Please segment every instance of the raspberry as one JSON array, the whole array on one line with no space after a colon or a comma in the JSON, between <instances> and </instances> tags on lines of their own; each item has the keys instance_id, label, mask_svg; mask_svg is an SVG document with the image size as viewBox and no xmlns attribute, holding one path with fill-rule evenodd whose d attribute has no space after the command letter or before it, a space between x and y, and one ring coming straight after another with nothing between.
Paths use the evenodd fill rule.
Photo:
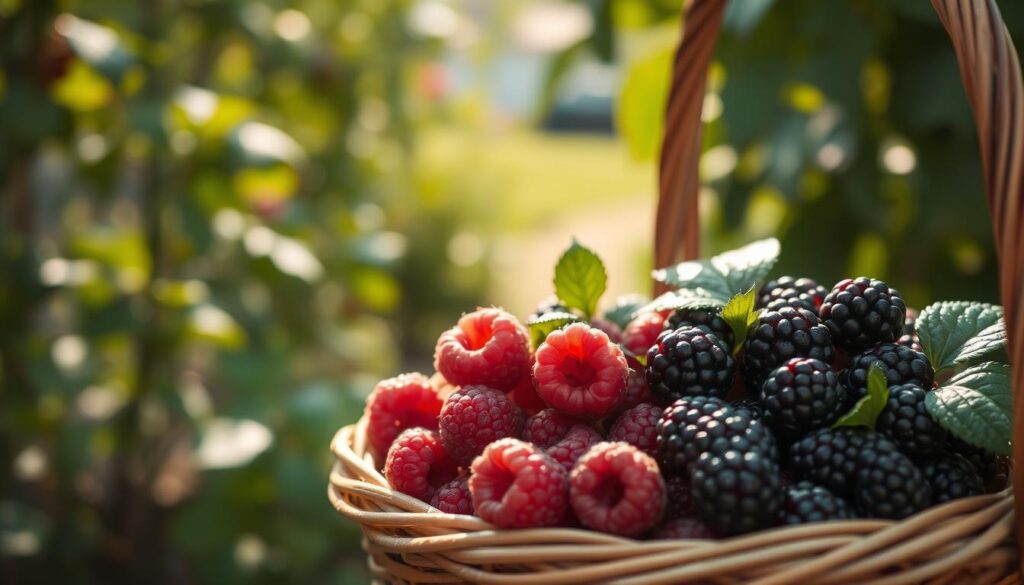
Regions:
<instances>
[{"instance_id":1,"label":"raspberry","mask_svg":"<svg viewBox=\"0 0 1024 585\"><path fill-rule=\"evenodd\" d=\"M535 387L532 374L528 371L516 386L506 394L511 401L523 411L524 415L531 416L548 407L537 393Z\"/></svg>"},{"instance_id":2,"label":"raspberry","mask_svg":"<svg viewBox=\"0 0 1024 585\"><path fill-rule=\"evenodd\" d=\"M866 395L868 373L871 365L878 362L885 374L888 386L913 384L926 389L932 389L934 374L931 364L924 354L904 346L891 343L881 343L851 358L849 366L839 374L839 381L847 389L846 406L850 407Z\"/></svg>"},{"instance_id":3,"label":"raspberry","mask_svg":"<svg viewBox=\"0 0 1024 585\"><path fill-rule=\"evenodd\" d=\"M566 515L568 503L568 475L564 468L533 445L516 439L506 438L491 443L473 462L469 485L473 507L480 518L501 528L522 528L554 526L560 523Z\"/></svg>"},{"instance_id":4,"label":"raspberry","mask_svg":"<svg viewBox=\"0 0 1024 585\"><path fill-rule=\"evenodd\" d=\"M459 388L458 386L452 384L448 381L439 373L435 372L429 379L430 383L442 400L446 399L448 396Z\"/></svg>"},{"instance_id":5,"label":"raspberry","mask_svg":"<svg viewBox=\"0 0 1024 585\"><path fill-rule=\"evenodd\" d=\"M656 427L665 409L651 404L641 404L623 413L618 417L608 433L608 440L625 442L634 446L649 455L654 455L657 435Z\"/></svg>"},{"instance_id":6,"label":"raspberry","mask_svg":"<svg viewBox=\"0 0 1024 585\"><path fill-rule=\"evenodd\" d=\"M907 456L900 452L895 444L888 440L880 437L866 445L857 456L855 499L857 511L866 517L900 520L927 508L931 504L932 490L924 475Z\"/></svg>"},{"instance_id":7,"label":"raspberry","mask_svg":"<svg viewBox=\"0 0 1024 585\"><path fill-rule=\"evenodd\" d=\"M657 426L656 455L665 474L689 478L699 457L714 446L720 451L730 445L736 448L764 448L771 458L777 458L777 447L773 437L762 421L753 418L749 413L732 408L721 399L704 397L687 397L677 401L665 411Z\"/></svg>"},{"instance_id":8,"label":"raspberry","mask_svg":"<svg viewBox=\"0 0 1024 585\"><path fill-rule=\"evenodd\" d=\"M836 284L826 297L819 310L820 319L828 327L835 345L854 353L880 342L894 342L903 334L906 306L898 290L889 287L879 280L861 277L854 279L846 279Z\"/></svg>"},{"instance_id":9,"label":"raspberry","mask_svg":"<svg viewBox=\"0 0 1024 585\"><path fill-rule=\"evenodd\" d=\"M530 417L525 423L522 434L523 440L530 442L544 449L552 446L565 437L573 426L581 422L580 420L569 416L552 408L547 408Z\"/></svg>"},{"instance_id":10,"label":"raspberry","mask_svg":"<svg viewBox=\"0 0 1024 585\"><path fill-rule=\"evenodd\" d=\"M788 437L797 437L819 428L830 426L844 413L845 390L839 385L836 375L827 364L817 359L794 358L772 372L762 386L761 399L767 424L780 435Z\"/></svg>"},{"instance_id":11,"label":"raspberry","mask_svg":"<svg viewBox=\"0 0 1024 585\"><path fill-rule=\"evenodd\" d=\"M415 427L422 427L433 430L438 430L438 419L443 403L437 392L426 377L418 373L411 373L384 380L378 383L367 399L364 416L367 420L367 433L371 451L376 461L380 462L386 455L389 447L394 439L405 429Z\"/></svg>"},{"instance_id":12,"label":"raspberry","mask_svg":"<svg viewBox=\"0 0 1024 585\"><path fill-rule=\"evenodd\" d=\"M684 308L675 310L666 321L666 329L673 329L696 327L713 334L723 341L731 348L735 342L735 335L730 326L721 318L721 308L706 307L708 308Z\"/></svg>"},{"instance_id":13,"label":"raspberry","mask_svg":"<svg viewBox=\"0 0 1024 585\"><path fill-rule=\"evenodd\" d=\"M571 471L580 457L584 454L593 446L603 440L600 434L589 426L578 424L572 427L562 439L546 449L546 453L563 466L567 472Z\"/></svg>"},{"instance_id":14,"label":"raspberry","mask_svg":"<svg viewBox=\"0 0 1024 585\"><path fill-rule=\"evenodd\" d=\"M483 385L503 391L511 390L529 370L529 338L526 331L513 316L498 308L482 308L460 318L457 325L441 334L437 342L434 359L435 369L453 384L461 386L472 385Z\"/></svg>"},{"instance_id":15,"label":"raspberry","mask_svg":"<svg viewBox=\"0 0 1024 585\"><path fill-rule=\"evenodd\" d=\"M667 504L665 514L665 518L682 518L694 515L694 510L692 498L692 492L689 479L678 476L673 476L666 479Z\"/></svg>"},{"instance_id":16,"label":"raspberry","mask_svg":"<svg viewBox=\"0 0 1024 585\"><path fill-rule=\"evenodd\" d=\"M590 326L600 330L606 334L611 342L617 344L621 342L623 333L621 329L614 322L599 318L593 318L590 322Z\"/></svg>"},{"instance_id":17,"label":"raspberry","mask_svg":"<svg viewBox=\"0 0 1024 585\"><path fill-rule=\"evenodd\" d=\"M956 499L983 494L985 491L983 481L971 463L961 455L948 453L922 461L920 465L922 471L932 489L933 495L933 506Z\"/></svg>"},{"instance_id":18,"label":"raspberry","mask_svg":"<svg viewBox=\"0 0 1024 585\"><path fill-rule=\"evenodd\" d=\"M634 318L626 327L623 333L622 343L628 351L635 355L646 355L648 351L657 341L658 336L664 331L667 317L664 312L648 312Z\"/></svg>"},{"instance_id":19,"label":"raspberry","mask_svg":"<svg viewBox=\"0 0 1024 585\"><path fill-rule=\"evenodd\" d=\"M552 332L537 350L534 371L537 392L546 403L570 415L599 419L613 412L623 398L628 370L625 358L621 349L610 341L605 333L581 323L574 323L563 329Z\"/></svg>"},{"instance_id":20,"label":"raspberry","mask_svg":"<svg viewBox=\"0 0 1024 585\"><path fill-rule=\"evenodd\" d=\"M660 540L677 539L696 539L703 540L714 539L715 535L711 529L702 521L698 518L694 517L681 517L670 520L657 529L653 534L653 538Z\"/></svg>"},{"instance_id":21,"label":"raspberry","mask_svg":"<svg viewBox=\"0 0 1024 585\"><path fill-rule=\"evenodd\" d=\"M445 513L456 514L473 515L473 508L472 499L469 488L469 474L467 473L454 479L438 488L430 502L432 506Z\"/></svg>"},{"instance_id":22,"label":"raspberry","mask_svg":"<svg viewBox=\"0 0 1024 585\"><path fill-rule=\"evenodd\" d=\"M836 429L826 428L815 431L793 444L789 452L789 467L798 480L805 480L824 487L841 498L849 498L853 497L853 485L857 470L857 455L881 435L859 428L841 427Z\"/></svg>"},{"instance_id":23,"label":"raspberry","mask_svg":"<svg viewBox=\"0 0 1024 585\"><path fill-rule=\"evenodd\" d=\"M751 329L744 344L744 377L750 389L759 388L765 376L773 370L795 357L814 358L829 364L833 362L834 352L828 329L818 321L817 315L803 308L782 307L777 310L765 310Z\"/></svg>"},{"instance_id":24,"label":"raspberry","mask_svg":"<svg viewBox=\"0 0 1024 585\"><path fill-rule=\"evenodd\" d=\"M599 443L590 449L577 463L570 476L570 503L581 523L590 528L604 532L626 536L637 536L647 531L660 521L666 504L666 488L655 460L627 443Z\"/></svg>"},{"instance_id":25,"label":"raspberry","mask_svg":"<svg viewBox=\"0 0 1024 585\"><path fill-rule=\"evenodd\" d=\"M896 444L903 452L914 455L925 455L937 452L946 445L947 431L934 421L926 409L925 403L926 391L921 387L911 384L889 386L889 398L885 407L876 419L876 429Z\"/></svg>"},{"instance_id":26,"label":"raspberry","mask_svg":"<svg viewBox=\"0 0 1024 585\"><path fill-rule=\"evenodd\" d=\"M453 479L457 474L457 467L448 455L437 432L418 427L405 430L393 442L388 452L384 469L384 474L391 486L398 491L429 503L439 487Z\"/></svg>"},{"instance_id":27,"label":"raspberry","mask_svg":"<svg viewBox=\"0 0 1024 585\"><path fill-rule=\"evenodd\" d=\"M783 502L782 511L782 524L791 525L855 518L852 509L849 503L823 487L817 486L804 480L787 489Z\"/></svg>"},{"instance_id":28,"label":"raspberry","mask_svg":"<svg viewBox=\"0 0 1024 585\"><path fill-rule=\"evenodd\" d=\"M723 535L743 534L769 527L777 522L783 498L779 466L768 454L766 449L748 446L741 449L726 445L724 449L712 448L701 455L694 468L691 484L695 509L712 530Z\"/></svg>"},{"instance_id":29,"label":"raspberry","mask_svg":"<svg viewBox=\"0 0 1024 585\"><path fill-rule=\"evenodd\" d=\"M626 357L629 368L624 395L622 402L618 407L618 411L622 412L643 403L654 403L655 399L649 388L646 378L645 367L633 357L627 355Z\"/></svg>"},{"instance_id":30,"label":"raspberry","mask_svg":"<svg viewBox=\"0 0 1024 585\"><path fill-rule=\"evenodd\" d=\"M821 305L828 291L814 280L807 278L794 279L790 276L784 276L766 283L760 289L756 308L766 308L770 310L775 310L784 306L806 309L816 313Z\"/></svg>"},{"instance_id":31,"label":"raspberry","mask_svg":"<svg viewBox=\"0 0 1024 585\"><path fill-rule=\"evenodd\" d=\"M498 439L509 437L518 437L524 424L522 413L502 392L483 386L467 386L453 393L445 402L439 418L440 436L451 457L460 464L466 464L483 451L488 444Z\"/></svg>"},{"instance_id":32,"label":"raspberry","mask_svg":"<svg viewBox=\"0 0 1024 585\"><path fill-rule=\"evenodd\" d=\"M684 396L704 396L723 397L731 387L735 370L735 364L730 347L712 333L696 328L684 328L676 330L667 330L658 337L657 343L650 348L647 354L646 376L651 391L661 404L667 405Z\"/></svg>"}]
</instances>

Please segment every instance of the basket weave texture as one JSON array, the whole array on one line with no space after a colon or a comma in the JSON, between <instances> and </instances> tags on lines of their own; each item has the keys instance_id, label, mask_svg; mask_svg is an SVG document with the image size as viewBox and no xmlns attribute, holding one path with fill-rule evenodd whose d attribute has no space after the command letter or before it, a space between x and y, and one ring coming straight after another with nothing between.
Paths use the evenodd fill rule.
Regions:
<instances>
[{"instance_id":1,"label":"basket weave texture","mask_svg":"<svg viewBox=\"0 0 1024 585\"><path fill-rule=\"evenodd\" d=\"M364 420L339 430L330 445L336 461L329 478L328 497L338 512L361 526L370 569L375 581L390 583L477 583L554 584L606 582L637 584L693 582L778 584L875 583L1019 583L1021 554L1013 533L1024 534L1024 510L1013 511L1024 502L1024 465L1014 465L1012 487L999 493L958 500L929 509L904 521L856 520L780 528L725 540L638 541L584 530L556 528L500 530L475 517L445 514L420 501L390 489L369 453ZM1024 101L1018 57L994 0L931 0L953 43L969 103L977 120L983 171L1000 266L1000 292L1005 314L1011 364L1024 364ZM700 150L700 118L707 73L727 0L692 0L686 4L683 35L675 61L661 156L660 192L654 242L656 265L664 266L699 255L697 166ZM1024 424L1015 425L1014 461L1024 461ZM1024 393L1024 367L1013 367L1014 394ZM1015 400L1015 421L1024 421L1024 399Z\"/></svg>"}]
</instances>

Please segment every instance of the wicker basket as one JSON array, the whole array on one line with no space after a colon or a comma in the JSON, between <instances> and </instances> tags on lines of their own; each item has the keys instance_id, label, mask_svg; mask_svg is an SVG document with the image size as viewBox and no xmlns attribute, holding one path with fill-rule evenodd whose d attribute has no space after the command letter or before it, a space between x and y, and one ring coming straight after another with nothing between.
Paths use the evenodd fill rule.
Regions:
<instances>
[{"instance_id":1,"label":"wicker basket","mask_svg":"<svg viewBox=\"0 0 1024 585\"><path fill-rule=\"evenodd\" d=\"M642 584L690 582L733 583L1018 583L1020 558L1013 528L1022 528L1023 514L1014 514L1014 502L1024 502L1024 465L1015 466L1012 491L958 500L930 509L904 521L856 520L775 529L725 540L636 541L578 529L498 530L476 517L443 514L422 502L391 490L383 476L375 469L367 448L365 421L340 429L330 445L336 458L327 494L338 512L362 526L369 567L376 581L394 583L567 583L606 582ZM953 42L968 97L977 120L985 180L1000 262L1001 286L1012 364L1024 363L1024 230L1020 226L1024 212L1024 93L1017 54L993 0L931 0ZM698 255L697 172L701 129L700 116L707 73L726 0L693 0L687 3L683 38L676 56L661 161L660 196L655 234L655 257L658 267ZM1017 425L1013 459L1024 461L1024 425ZM1024 388L1024 368L1016 367L1013 374L1014 388ZM1016 400L1016 420L1024 422L1024 400Z\"/></svg>"}]
</instances>

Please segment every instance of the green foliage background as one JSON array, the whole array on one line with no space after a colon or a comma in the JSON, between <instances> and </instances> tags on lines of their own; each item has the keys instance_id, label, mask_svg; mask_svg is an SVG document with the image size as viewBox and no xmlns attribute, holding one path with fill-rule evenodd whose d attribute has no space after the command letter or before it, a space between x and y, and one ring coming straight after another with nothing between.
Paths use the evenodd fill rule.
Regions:
<instances>
[{"instance_id":1,"label":"green foliage background","mask_svg":"<svg viewBox=\"0 0 1024 585\"><path fill-rule=\"evenodd\" d=\"M492 239L531 231L621 201L625 186L649 206L671 53L678 33L678 2L584 1L594 26L589 36L549 58L535 117L500 133L485 122L486 94L446 101L438 97L438 59L448 50L443 41L410 33L409 16L417 3L400 0L144 0L0 0L0 463L0 579L28 583L186 582L361 583L367 580L357 528L339 519L326 504L327 444L336 428L359 417L364 395L379 378L415 368L429 373L432 342L459 313L496 297ZM731 3L710 85L702 209L706 250L719 251L771 234L784 242L778 272L816 277L826 285L853 272L888 279L918 308L938 298L995 300L995 266L974 130L948 40L926 2L894 0L753 0ZM615 113L618 136L551 137L536 130L559 100L572 67L585 59L618 62L621 74ZM454 263L451 248L468 230L482 234L482 257ZM650 254L631 251L630 288L646 290ZM1011 33L1024 36L1024 6L1002 2ZM896 173L883 162L892 148L913 154L913 167ZM486 31L501 30L517 3L500 2ZM562 245L543 258L518 258L547 276ZM486 46L473 57L485 71L492 56ZM592 245L602 254L627 235ZM471 13L472 3L452 3L460 12ZM645 170L619 162L633 156Z\"/></svg>"}]
</instances>

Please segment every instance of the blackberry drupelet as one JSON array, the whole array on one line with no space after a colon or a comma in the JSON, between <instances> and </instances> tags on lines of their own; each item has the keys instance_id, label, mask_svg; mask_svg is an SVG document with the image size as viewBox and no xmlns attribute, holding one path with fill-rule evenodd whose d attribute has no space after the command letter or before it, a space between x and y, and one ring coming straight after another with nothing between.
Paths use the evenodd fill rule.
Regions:
<instances>
[{"instance_id":1,"label":"blackberry drupelet","mask_svg":"<svg viewBox=\"0 0 1024 585\"><path fill-rule=\"evenodd\" d=\"M860 515L867 517L900 520L923 510L931 505L932 489L921 470L917 468L909 457L900 451L896 444L884 438L879 438L864 445L856 459L856 482L854 498L856 508Z\"/></svg>"},{"instance_id":2,"label":"blackberry drupelet","mask_svg":"<svg viewBox=\"0 0 1024 585\"><path fill-rule=\"evenodd\" d=\"M672 331L665 330L659 337L656 344L649 349L647 356L646 377L652 393L661 405L667 405L684 396L724 396L731 386L735 370L735 364L730 347L715 335L699 328L685 328Z\"/></svg>"},{"instance_id":3,"label":"blackberry drupelet","mask_svg":"<svg viewBox=\"0 0 1024 585\"><path fill-rule=\"evenodd\" d=\"M790 276L784 276L766 283L760 288L757 307L775 310L784 306L807 309L816 313L829 291L812 279L804 278L795 279Z\"/></svg>"},{"instance_id":4,"label":"blackberry drupelet","mask_svg":"<svg viewBox=\"0 0 1024 585\"><path fill-rule=\"evenodd\" d=\"M919 465L932 489L933 497L933 504L937 505L955 499L983 494L985 490L984 483L972 464L964 457L957 454L945 453L938 456L922 460Z\"/></svg>"},{"instance_id":5,"label":"blackberry drupelet","mask_svg":"<svg viewBox=\"0 0 1024 585\"><path fill-rule=\"evenodd\" d=\"M712 333L733 348L735 340L734 332L721 316L721 308L707 307L705 308L684 308L675 310L669 317L666 323L666 329L678 329L684 327L696 327Z\"/></svg>"},{"instance_id":6,"label":"blackberry drupelet","mask_svg":"<svg viewBox=\"0 0 1024 585\"><path fill-rule=\"evenodd\" d=\"M784 492L782 487L778 463L761 448L741 449L728 445L724 450L713 447L701 455L695 466L691 483L694 506L702 520L715 532L725 535L744 534L772 526L777 522Z\"/></svg>"},{"instance_id":7,"label":"blackberry drupelet","mask_svg":"<svg viewBox=\"0 0 1024 585\"><path fill-rule=\"evenodd\" d=\"M771 371L795 357L814 358L830 364L834 356L834 351L828 330L818 319L814 313L805 309L783 307L777 310L765 310L752 327L744 344L744 378L750 388L759 388L764 379Z\"/></svg>"},{"instance_id":8,"label":"blackberry drupelet","mask_svg":"<svg viewBox=\"0 0 1024 585\"><path fill-rule=\"evenodd\" d=\"M889 398L887 404L877 418L876 429L896 444L904 452L913 455L927 455L940 451L946 443L947 433L927 412L925 404L926 390L913 384L889 386Z\"/></svg>"},{"instance_id":9,"label":"blackberry drupelet","mask_svg":"<svg viewBox=\"0 0 1024 585\"><path fill-rule=\"evenodd\" d=\"M783 502L781 516L781 523L788 525L792 525L835 520L852 519L854 515L851 504L831 492L825 488L806 481L802 481L786 489Z\"/></svg>"},{"instance_id":10,"label":"blackberry drupelet","mask_svg":"<svg viewBox=\"0 0 1024 585\"><path fill-rule=\"evenodd\" d=\"M691 476L693 468L700 456L714 446L721 450L728 446L741 449L761 448L773 459L778 459L778 449L774 437L765 425L747 412L733 408L721 399L709 397L684 397L667 408L658 423L655 451L657 459L666 477L677 476L687 478Z\"/></svg>"},{"instance_id":11,"label":"blackberry drupelet","mask_svg":"<svg viewBox=\"0 0 1024 585\"><path fill-rule=\"evenodd\" d=\"M838 496L849 499L853 496L853 484L856 477L858 453L872 443L882 437L878 434L861 428L841 427L836 429L826 428L815 431L794 443L790 448L788 459L789 468L798 480L806 480L826 488Z\"/></svg>"},{"instance_id":12,"label":"blackberry drupelet","mask_svg":"<svg viewBox=\"0 0 1024 585\"><path fill-rule=\"evenodd\" d=\"M981 478L988 491L995 491L1005 486L1005 471L998 456L979 447L970 444L950 434L946 448L949 452L961 455L971 463Z\"/></svg>"},{"instance_id":13,"label":"blackberry drupelet","mask_svg":"<svg viewBox=\"0 0 1024 585\"><path fill-rule=\"evenodd\" d=\"M934 372L928 358L922 353L907 347L893 343L880 343L852 358L847 368L839 374L840 383L847 389L847 405L851 406L866 395L868 371L873 363L879 362L890 386L906 384L914 384L927 390L933 388Z\"/></svg>"},{"instance_id":14,"label":"blackberry drupelet","mask_svg":"<svg viewBox=\"0 0 1024 585\"><path fill-rule=\"evenodd\" d=\"M828 327L835 345L851 352L859 352L876 343L897 341L903 333L906 306L898 290L889 287L879 280L860 277L855 279L846 279L836 284L820 306L819 315L823 323Z\"/></svg>"},{"instance_id":15,"label":"blackberry drupelet","mask_svg":"<svg viewBox=\"0 0 1024 585\"><path fill-rule=\"evenodd\" d=\"M845 391L839 384L837 377L828 364L814 358L793 358L772 372L767 378L761 388L760 402L764 410L764 421L781 437L797 437L817 429L830 426L844 413Z\"/></svg>"}]
</instances>

